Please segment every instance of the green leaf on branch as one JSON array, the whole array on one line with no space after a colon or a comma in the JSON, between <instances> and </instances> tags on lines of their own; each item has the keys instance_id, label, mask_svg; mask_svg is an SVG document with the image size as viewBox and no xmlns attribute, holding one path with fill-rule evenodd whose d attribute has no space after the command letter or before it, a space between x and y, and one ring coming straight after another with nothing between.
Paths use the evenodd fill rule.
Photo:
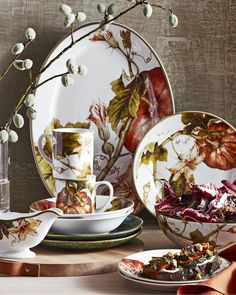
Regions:
<instances>
[{"instance_id":1,"label":"green leaf on branch","mask_svg":"<svg viewBox=\"0 0 236 295\"><path fill-rule=\"evenodd\" d=\"M146 146L145 151L142 156L141 159L141 164L143 164L147 165L151 162L155 163L158 161L167 161L168 157L168 151L167 149L163 147L158 145L158 143L151 143Z\"/></svg>"},{"instance_id":2,"label":"green leaf on branch","mask_svg":"<svg viewBox=\"0 0 236 295\"><path fill-rule=\"evenodd\" d=\"M127 118L134 117L136 116L137 111L139 107L141 97L143 96L147 88L147 84L145 79L142 79L138 74L129 84L125 85L121 74L120 78L112 82L111 81L112 90L116 95L110 102L108 108L108 114L112 129L116 132L119 122Z\"/></svg>"},{"instance_id":3,"label":"green leaf on branch","mask_svg":"<svg viewBox=\"0 0 236 295\"><path fill-rule=\"evenodd\" d=\"M160 161L167 161L168 154L168 150L166 148L159 146L158 145L157 154L157 159Z\"/></svg>"}]
</instances>

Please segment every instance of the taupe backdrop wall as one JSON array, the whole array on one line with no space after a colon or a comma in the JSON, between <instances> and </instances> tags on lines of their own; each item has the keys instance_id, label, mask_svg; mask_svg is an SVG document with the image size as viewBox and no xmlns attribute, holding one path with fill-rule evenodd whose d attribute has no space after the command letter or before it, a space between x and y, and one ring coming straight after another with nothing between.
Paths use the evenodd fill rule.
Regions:
<instances>
[{"instance_id":1,"label":"taupe backdrop wall","mask_svg":"<svg viewBox=\"0 0 236 295\"><path fill-rule=\"evenodd\" d=\"M129 26L141 34L152 46L157 52L165 67L172 86L177 111L188 110L198 110L212 112L226 119L233 124L236 125L236 15L236 0L177 0L160 2L165 5L173 8L179 18L179 27L173 30L169 28L167 14L162 11L157 11L151 19L144 19L140 9L123 17L119 21ZM37 32L37 38L25 55L34 60L34 69L38 69L50 50L58 40L66 34L66 30L62 26L63 18L58 12L58 7L61 1L55 0L0 0L0 73L10 60L10 48L16 42L24 39L23 31L29 26L34 28ZM28 124L20 132L20 141L15 145L11 145L11 181L12 209L22 211L27 210L29 204L34 200L39 199L48 195L40 179L33 160L30 144ZM0 126L4 123L11 111L17 99L22 92L26 82L24 73L12 70L0 85ZM83 9L87 14L88 22L98 20L99 16L95 8L98 1L72 0L64 2L76 9ZM126 5L127 0L118 0L117 4Z\"/></svg>"}]
</instances>

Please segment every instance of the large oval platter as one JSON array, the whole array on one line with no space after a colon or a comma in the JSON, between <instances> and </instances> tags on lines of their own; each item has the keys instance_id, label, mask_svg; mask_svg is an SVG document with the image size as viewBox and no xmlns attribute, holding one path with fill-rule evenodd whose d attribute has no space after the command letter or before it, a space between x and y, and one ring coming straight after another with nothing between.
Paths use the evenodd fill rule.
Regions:
<instances>
[{"instance_id":1,"label":"large oval platter","mask_svg":"<svg viewBox=\"0 0 236 295\"><path fill-rule=\"evenodd\" d=\"M132 177L132 170L133 156L138 144L146 132L158 121L174 112L174 106L171 88L164 69L157 55L147 42L139 35L129 28L119 24L113 23L106 32L95 32L76 44L52 64L40 77L38 84L51 77L67 71L65 62L70 58L74 59L76 63L86 65L88 72L86 76L74 75L74 86L64 87L59 78L53 79L37 89L35 108L37 112L37 118L31 124L31 140L35 161L44 184L52 197L54 192L54 185L51 167L43 160L38 151L38 138L42 133L51 132L54 127L72 127L89 128L94 130L95 140L94 173L99 181L105 179L112 182L115 190L114 194L131 199L135 202L135 213L140 212L143 207L142 203L138 200L135 190ZM43 66L47 64L71 42L71 36L66 36L54 49L46 60ZM96 28L97 24L92 23L78 29L74 34L75 40ZM46 142L44 147L45 153L50 154L51 146Z\"/></svg>"}]
</instances>

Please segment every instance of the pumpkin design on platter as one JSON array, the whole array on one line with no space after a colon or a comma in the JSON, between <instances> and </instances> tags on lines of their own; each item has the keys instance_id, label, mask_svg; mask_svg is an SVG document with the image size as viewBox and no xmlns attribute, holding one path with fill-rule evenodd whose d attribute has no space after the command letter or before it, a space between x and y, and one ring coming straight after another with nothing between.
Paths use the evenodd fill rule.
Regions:
<instances>
[{"instance_id":1,"label":"pumpkin design on platter","mask_svg":"<svg viewBox=\"0 0 236 295\"><path fill-rule=\"evenodd\" d=\"M121 196L134 201L134 214L138 214L144 207L137 196L132 177L132 169L130 165L133 161L135 151L146 132L160 120L174 112L174 108L172 95L167 77L158 58L152 50L147 44L143 44L146 49L144 50L139 47L140 37L127 28L118 26L117 27L112 25L110 29L103 32L96 32L90 35L88 39L90 48L105 48L107 55L121 56L123 62L122 66L117 64L114 70L115 76L111 74L106 82L107 90L101 95L88 98L89 102L83 111L84 116L79 117L80 113L78 109L78 122L74 124L81 126L79 128L88 128L94 130L95 140L95 150L93 170L97 178L97 181L107 180L112 183L114 190L114 195ZM37 161L46 184L52 195L54 184L51 174L50 167L45 166L45 161L38 156L38 151L36 146ZM44 133L50 133L55 126L67 126L74 123L66 122L67 118L59 118L55 116L46 128ZM50 150L49 142L46 142L44 149Z\"/></svg>"},{"instance_id":2,"label":"pumpkin design on platter","mask_svg":"<svg viewBox=\"0 0 236 295\"><path fill-rule=\"evenodd\" d=\"M167 83L165 79L161 68L157 67L147 71L141 72L140 75L143 79L147 81L148 87L143 95L140 99L139 107L135 116L127 133L126 138L124 145L126 149L132 153L134 153L138 145L147 131L153 126L160 120L166 117L172 113L172 107L169 102L170 93L169 92Z\"/></svg>"}]
</instances>

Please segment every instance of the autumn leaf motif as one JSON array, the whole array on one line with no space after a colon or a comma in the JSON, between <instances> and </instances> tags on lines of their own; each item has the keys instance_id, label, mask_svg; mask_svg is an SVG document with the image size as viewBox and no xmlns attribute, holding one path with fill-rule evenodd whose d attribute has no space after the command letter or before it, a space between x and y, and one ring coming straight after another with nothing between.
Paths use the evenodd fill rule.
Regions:
<instances>
[{"instance_id":1,"label":"autumn leaf motif","mask_svg":"<svg viewBox=\"0 0 236 295\"><path fill-rule=\"evenodd\" d=\"M63 127L58 119L54 118L53 118L51 122L47 128L45 129L44 133L47 134L52 134L52 130L57 128L61 128ZM52 147L50 138L47 135L45 138L45 143L43 148L46 155L50 158L52 157Z\"/></svg>"},{"instance_id":2,"label":"autumn leaf motif","mask_svg":"<svg viewBox=\"0 0 236 295\"><path fill-rule=\"evenodd\" d=\"M87 176L92 174L92 168L90 164L91 163L84 163L84 166L80 169L76 169L78 170L80 174L77 178L78 180L81 179L86 178Z\"/></svg>"},{"instance_id":3,"label":"autumn leaf motif","mask_svg":"<svg viewBox=\"0 0 236 295\"><path fill-rule=\"evenodd\" d=\"M57 155L58 155L64 158L65 157L71 155L76 154L80 155L81 152L85 151L89 152L93 143L93 137L86 134L86 136L82 135L78 133L62 133L58 135L57 142Z\"/></svg>"},{"instance_id":4,"label":"autumn leaf motif","mask_svg":"<svg viewBox=\"0 0 236 295\"><path fill-rule=\"evenodd\" d=\"M37 230L42 221L38 219L23 219L25 218L18 220L16 225L10 228L8 228L8 231L10 234L17 235L18 239L18 242L24 241L27 237L28 235L35 236L37 235Z\"/></svg>"},{"instance_id":5,"label":"autumn leaf motif","mask_svg":"<svg viewBox=\"0 0 236 295\"><path fill-rule=\"evenodd\" d=\"M110 31L105 31L105 32L97 34L94 34L90 39L90 41L102 41L106 42L109 46L110 47L114 49L119 47L119 43L117 41L114 37L112 32Z\"/></svg>"},{"instance_id":6,"label":"autumn leaf motif","mask_svg":"<svg viewBox=\"0 0 236 295\"><path fill-rule=\"evenodd\" d=\"M45 180L48 187L51 193L55 192L54 191L54 187L55 187L54 183L54 179L52 175L52 168L44 159L39 152L38 147L35 147L35 153L36 159L40 169L40 171L42 175Z\"/></svg>"},{"instance_id":7,"label":"autumn leaf motif","mask_svg":"<svg viewBox=\"0 0 236 295\"><path fill-rule=\"evenodd\" d=\"M2 240L4 236L8 238L9 237L9 233L8 229L13 226L12 221L8 220L10 221L6 220L1 220L0 223L0 240Z\"/></svg>"},{"instance_id":8,"label":"autumn leaf motif","mask_svg":"<svg viewBox=\"0 0 236 295\"><path fill-rule=\"evenodd\" d=\"M112 82L111 81L112 90L116 95L110 102L108 108L108 113L112 129L117 133L117 128L119 123L123 120L130 118L135 117L140 103L140 99L147 89L146 80L142 79L139 75L136 75L134 79L127 85L124 84L121 74L120 78Z\"/></svg>"},{"instance_id":9,"label":"autumn leaf motif","mask_svg":"<svg viewBox=\"0 0 236 295\"><path fill-rule=\"evenodd\" d=\"M182 114L181 116L181 120L184 125L186 125L183 130L183 134L191 134L193 130L197 127L203 129L207 129L208 122L212 119L212 116L207 114L201 113L185 112L187 113Z\"/></svg>"},{"instance_id":10,"label":"autumn leaf motif","mask_svg":"<svg viewBox=\"0 0 236 295\"><path fill-rule=\"evenodd\" d=\"M141 157L141 164L143 164L147 165L151 162L154 164L152 165L156 164L157 161L167 161L168 157L168 150L164 147L158 144L158 142L154 143L151 143L146 146L143 153Z\"/></svg>"},{"instance_id":11,"label":"autumn leaf motif","mask_svg":"<svg viewBox=\"0 0 236 295\"><path fill-rule=\"evenodd\" d=\"M64 127L67 128L74 128L89 129L90 127L90 122L77 122L75 123L69 122L68 121Z\"/></svg>"},{"instance_id":12,"label":"autumn leaf motif","mask_svg":"<svg viewBox=\"0 0 236 295\"><path fill-rule=\"evenodd\" d=\"M200 163L204 160L205 156L205 154L204 153L200 153L198 146L194 144L185 157L181 155L179 155L179 162L173 166L168 170L171 172L172 176L171 180L174 181L178 180L181 176L182 174L187 181L193 173L194 171Z\"/></svg>"},{"instance_id":13,"label":"autumn leaf motif","mask_svg":"<svg viewBox=\"0 0 236 295\"><path fill-rule=\"evenodd\" d=\"M120 33L120 35L122 39L123 45L125 49L131 49L131 34L130 30L121 30Z\"/></svg>"},{"instance_id":14,"label":"autumn leaf motif","mask_svg":"<svg viewBox=\"0 0 236 295\"><path fill-rule=\"evenodd\" d=\"M60 121L59 119L53 118L51 122L45 130L44 133L47 134L52 134L53 130L53 129L62 128L76 128L89 129L90 127L90 122L78 122L74 123L68 122L63 126ZM52 154L52 150L51 139L48 137L46 137L45 143L43 149L47 156L51 158Z\"/></svg>"},{"instance_id":15,"label":"autumn leaf motif","mask_svg":"<svg viewBox=\"0 0 236 295\"><path fill-rule=\"evenodd\" d=\"M37 162L39 166L40 171L47 184L47 186L49 189L52 194L55 190L54 179L52 176L52 168L44 159L39 152L38 148L39 147L35 146L35 153ZM68 122L63 126L60 121L59 119L53 118L51 122L47 127L43 133L52 134L53 129L66 127L64 128L80 128L89 129L90 127L90 122L75 122L77 123ZM44 151L47 155L47 156L51 158L52 154L52 150L51 141L49 138L46 138L44 146Z\"/></svg>"},{"instance_id":16,"label":"autumn leaf motif","mask_svg":"<svg viewBox=\"0 0 236 295\"><path fill-rule=\"evenodd\" d=\"M117 199L112 200L111 203L111 208L106 209L105 212L115 211L116 210L120 210L122 208L122 204L121 200L117 198Z\"/></svg>"}]
</instances>

